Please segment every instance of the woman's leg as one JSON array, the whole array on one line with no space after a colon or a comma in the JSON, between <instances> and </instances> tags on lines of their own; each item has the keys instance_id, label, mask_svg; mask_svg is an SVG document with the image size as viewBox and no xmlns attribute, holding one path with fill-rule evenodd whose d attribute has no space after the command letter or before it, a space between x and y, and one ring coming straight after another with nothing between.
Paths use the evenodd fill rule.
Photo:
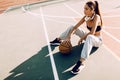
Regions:
<instances>
[{"instance_id":1,"label":"woman's leg","mask_svg":"<svg viewBox=\"0 0 120 80\"><path fill-rule=\"evenodd\" d=\"M64 31L59 37L49 43L51 43L51 45L59 45L61 42L61 40L65 40L68 36L70 32L73 28L75 26L71 26L67 28L68 29ZM82 28L78 29L73 33L75 34L80 37L81 37L87 33L82 29L80 29Z\"/></svg>"},{"instance_id":2,"label":"woman's leg","mask_svg":"<svg viewBox=\"0 0 120 80\"><path fill-rule=\"evenodd\" d=\"M67 28L59 37L61 40L65 40L68 36L68 35L73 28L73 26L71 26Z\"/></svg>"},{"instance_id":3,"label":"woman's leg","mask_svg":"<svg viewBox=\"0 0 120 80\"><path fill-rule=\"evenodd\" d=\"M98 47L102 44L101 38L97 37L93 35L88 35L84 44L81 54L81 58L80 59L74 67L71 72L74 74L77 74L80 70L79 71L79 67L80 69L83 68L83 62L89 57L91 50L93 46ZM80 67L81 67L82 68L80 68Z\"/></svg>"},{"instance_id":4,"label":"woman's leg","mask_svg":"<svg viewBox=\"0 0 120 80\"><path fill-rule=\"evenodd\" d=\"M69 26L71 27L67 27L69 28L64 32L61 34L59 38L63 40L65 40L68 36L68 35L73 28L75 26ZM78 29L73 33L80 37L84 36L86 33L83 29L80 28Z\"/></svg>"},{"instance_id":5,"label":"woman's leg","mask_svg":"<svg viewBox=\"0 0 120 80\"><path fill-rule=\"evenodd\" d=\"M82 59L81 60L83 61L89 57L91 51L93 46L98 47L102 44L101 38L98 37L93 35L88 35L85 42L81 53L81 57Z\"/></svg>"},{"instance_id":6,"label":"woman's leg","mask_svg":"<svg viewBox=\"0 0 120 80\"><path fill-rule=\"evenodd\" d=\"M61 40L65 40L68 36L68 35L73 28L73 26L71 26L67 28L68 29L64 31L59 37L49 43L51 43L51 45L60 45L61 41Z\"/></svg>"}]
</instances>

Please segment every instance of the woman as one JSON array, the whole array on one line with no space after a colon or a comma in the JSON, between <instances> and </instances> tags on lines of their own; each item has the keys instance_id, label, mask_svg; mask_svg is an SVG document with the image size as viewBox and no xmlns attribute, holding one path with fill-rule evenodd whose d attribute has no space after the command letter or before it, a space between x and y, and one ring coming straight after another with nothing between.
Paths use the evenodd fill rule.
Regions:
<instances>
[{"instance_id":1,"label":"woman","mask_svg":"<svg viewBox=\"0 0 120 80\"><path fill-rule=\"evenodd\" d=\"M93 46L95 47L99 47L102 43L101 33L102 25L102 20L99 9L99 5L97 1L90 1L86 3L84 7L84 12L85 16L83 16L83 18L74 26L69 27L65 32L61 34L62 35L54 40L55 41L50 42L52 46L53 45L59 45L61 42L61 40L70 40L71 36L72 32L73 33L79 36L80 38L79 42L78 40L78 45L80 45L83 41L84 40L85 40L83 48L81 54L80 60L78 60L78 61L71 71L74 74L76 74L84 67L83 62L88 58L90 53ZM84 23L85 21L86 23L86 28L90 31L87 33L83 30L80 28L78 29L79 26Z\"/></svg>"}]
</instances>

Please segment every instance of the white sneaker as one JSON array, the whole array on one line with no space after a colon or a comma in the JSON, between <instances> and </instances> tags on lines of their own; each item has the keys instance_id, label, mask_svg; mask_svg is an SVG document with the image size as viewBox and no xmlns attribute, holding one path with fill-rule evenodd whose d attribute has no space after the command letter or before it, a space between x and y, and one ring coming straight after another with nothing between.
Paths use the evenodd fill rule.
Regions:
<instances>
[{"instance_id":1,"label":"white sneaker","mask_svg":"<svg viewBox=\"0 0 120 80\"><path fill-rule=\"evenodd\" d=\"M81 64L81 65L78 69L77 71L72 71L71 69L71 73L76 75L77 74L81 72L85 66L86 65Z\"/></svg>"}]
</instances>

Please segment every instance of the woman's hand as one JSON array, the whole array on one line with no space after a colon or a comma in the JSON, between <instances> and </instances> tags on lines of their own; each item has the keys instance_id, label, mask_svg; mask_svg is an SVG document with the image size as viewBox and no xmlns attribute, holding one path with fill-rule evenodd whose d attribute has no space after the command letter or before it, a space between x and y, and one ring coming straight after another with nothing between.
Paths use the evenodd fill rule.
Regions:
<instances>
[{"instance_id":1,"label":"woman's hand","mask_svg":"<svg viewBox=\"0 0 120 80\"><path fill-rule=\"evenodd\" d=\"M78 45L80 45L83 41L82 37L78 42Z\"/></svg>"},{"instance_id":2,"label":"woman's hand","mask_svg":"<svg viewBox=\"0 0 120 80\"><path fill-rule=\"evenodd\" d=\"M86 39L87 35L91 34L89 33L85 35L86 36L81 37L79 41L78 40L78 45L80 45L83 41L84 40Z\"/></svg>"},{"instance_id":3,"label":"woman's hand","mask_svg":"<svg viewBox=\"0 0 120 80\"><path fill-rule=\"evenodd\" d=\"M71 38L71 36L69 36L64 40L70 40Z\"/></svg>"},{"instance_id":4,"label":"woman's hand","mask_svg":"<svg viewBox=\"0 0 120 80\"><path fill-rule=\"evenodd\" d=\"M66 41L70 41L70 37L68 37L64 40Z\"/></svg>"}]
</instances>

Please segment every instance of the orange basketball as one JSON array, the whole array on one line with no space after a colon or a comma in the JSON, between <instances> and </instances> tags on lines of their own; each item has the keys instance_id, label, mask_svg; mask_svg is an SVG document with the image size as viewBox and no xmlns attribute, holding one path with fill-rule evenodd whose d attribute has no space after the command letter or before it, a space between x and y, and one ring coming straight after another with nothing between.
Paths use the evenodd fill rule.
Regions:
<instances>
[{"instance_id":1,"label":"orange basketball","mask_svg":"<svg viewBox=\"0 0 120 80\"><path fill-rule=\"evenodd\" d=\"M59 51L63 54L69 54L70 53L72 49L72 45L70 41L63 41L59 46Z\"/></svg>"}]
</instances>

